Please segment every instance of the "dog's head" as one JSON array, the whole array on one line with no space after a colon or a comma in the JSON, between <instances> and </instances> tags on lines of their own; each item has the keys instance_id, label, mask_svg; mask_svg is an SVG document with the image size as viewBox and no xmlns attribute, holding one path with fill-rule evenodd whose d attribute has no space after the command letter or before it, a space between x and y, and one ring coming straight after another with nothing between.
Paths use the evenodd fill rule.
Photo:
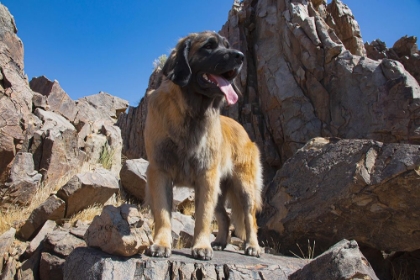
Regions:
<instances>
[{"instance_id":1,"label":"dog's head","mask_svg":"<svg viewBox=\"0 0 420 280\"><path fill-rule=\"evenodd\" d=\"M231 49L228 42L225 38L214 32L204 32L191 34L180 40L163 67L163 74L174 83L182 87L187 87L191 89L196 93L201 94L210 98L225 96L226 100L229 105L235 104L238 99L237 91L233 81L240 71L245 56L239 50Z\"/></svg>"}]
</instances>

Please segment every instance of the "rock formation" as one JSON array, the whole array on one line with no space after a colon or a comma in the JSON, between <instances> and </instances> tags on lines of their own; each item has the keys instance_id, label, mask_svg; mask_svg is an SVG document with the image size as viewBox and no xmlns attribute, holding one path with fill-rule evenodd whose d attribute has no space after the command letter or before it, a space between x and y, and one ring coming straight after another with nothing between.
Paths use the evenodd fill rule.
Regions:
<instances>
[{"instance_id":1,"label":"rock formation","mask_svg":"<svg viewBox=\"0 0 420 280\"><path fill-rule=\"evenodd\" d=\"M143 203L147 179L143 171L147 165L143 137L148 94L160 84L162 74L159 67L152 73L146 95L137 107L127 107L126 101L103 92L73 101L59 85L43 76L28 81L23 70L23 44L17 36L16 24L5 6L0 6L0 218L20 210L24 214L0 224L9 226L0 232L0 273L2 279L44 279L117 278L129 275L148 278L176 276L180 278L241 279L306 279L310 274L313 279L384 279L419 278L419 265L418 190L420 175L420 119L419 54L415 37L403 37L389 49L379 40L363 45L361 31L349 7L339 0L327 4L324 0L245 0L235 2L220 33L228 38L232 46L242 51L246 57L243 69L236 82L242 93L241 100L234 106L224 109L223 113L239 121L261 149L265 172L264 208L259 217L260 242L267 252L261 259L244 257L241 250L242 242L232 234L227 252L217 252L212 262L201 262L188 258L189 249L175 250L171 259L159 259L137 256L148 243L152 222L145 211L141 228L138 213L130 217L131 206L106 206L101 215L87 222L68 222L70 217L93 205L111 203L117 193L124 198L124 191ZM178 185L174 192L172 230L174 248L188 247L193 237L194 217L185 210L193 204L193 194ZM270 255L294 252L309 240L316 242L309 259Z\"/></svg>"}]
</instances>

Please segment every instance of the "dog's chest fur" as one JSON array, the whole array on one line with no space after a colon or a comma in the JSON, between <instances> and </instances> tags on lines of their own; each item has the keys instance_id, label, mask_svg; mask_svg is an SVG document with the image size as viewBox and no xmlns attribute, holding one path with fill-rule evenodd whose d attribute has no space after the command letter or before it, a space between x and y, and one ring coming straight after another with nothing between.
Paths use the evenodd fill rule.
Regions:
<instances>
[{"instance_id":1,"label":"dog's chest fur","mask_svg":"<svg viewBox=\"0 0 420 280\"><path fill-rule=\"evenodd\" d=\"M157 150L159 154L157 158L160 160L156 163L170 175L175 184L195 185L195 178L201 177L205 171L217 166L219 159L215 156L220 148L222 141L221 128L218 114L214 113L209 116L199 119L190 118L188 117L184 119L183 128L169 126L168 137L161 142Z\"/></svg>"}]
</instances>

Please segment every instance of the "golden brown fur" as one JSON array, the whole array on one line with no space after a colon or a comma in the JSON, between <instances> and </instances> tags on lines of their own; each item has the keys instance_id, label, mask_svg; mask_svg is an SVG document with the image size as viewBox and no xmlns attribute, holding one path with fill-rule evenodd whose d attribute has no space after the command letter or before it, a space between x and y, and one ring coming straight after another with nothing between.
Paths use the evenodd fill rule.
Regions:
<instances>
[{"instance_id":1,"label":"golden brown fur","mask_svg":"<svg viewBox=\"0 0 420 280\"><path fill-rule=\"evenodd\" d=\"M235 233L245 240L245 254L259 256L260 250L257 239L257 228L255 215L261 206L262 173L258 148L249 138L242 126L232 119L220 115L220 108L224 102L224 97L218 88L207 85L201 88L196 74L203 63L205 68L216 68L210 65L217 59L226 64L220 73L233 67L239 71L243 58L239 52L229 49L227 41L218 34L211 32L204 32L190 35L179 42L164 68L164 74L169 76L164 78L159 88L149 95L148 112L145 131L145 140L147 155L150 163L147 171L148 187L148 195L155 222L154 244L150 246L148 253L153 256L170 256L172 239L171 227L172 189L174 185L190 186L195 189L196 221L192 253L195 258L204 259L212 259L213 249L222 250L226 246L230 221L225 209L226 198L232 208L232 221L235 227ZM215 241L211 245L209 239L211 231L210 227L214 212L218 222L219 232ZM184 79L183 69L172 70L182 63L177 61L185 56L190 77ZM210 52L203 47L210 37L218 42ZM212 60L207 62L209 66L201 60L207 55L213 55ZM223 60L227 60L226 52L231 56L228 60L234 60L235 67ZM230 80L230 75L224 75Z\"/></svg>"}]
</instances>

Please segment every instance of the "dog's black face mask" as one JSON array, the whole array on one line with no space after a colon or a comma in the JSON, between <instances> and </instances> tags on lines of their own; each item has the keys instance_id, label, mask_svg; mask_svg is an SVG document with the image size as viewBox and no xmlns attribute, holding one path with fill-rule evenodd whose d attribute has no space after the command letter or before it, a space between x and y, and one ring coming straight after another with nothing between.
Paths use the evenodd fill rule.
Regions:
<instances>
[{"instance_id":1,"label":"dog's black face mask","mask_svg":"<svg viewBox=\"0 0 420 280\"><path fill-rule=\"evenodd\" d=\"M182 87L189 87L192 91L206 96L212 98L224 96L229 105L235 104L238 99L237 91L233 81L240 71L244 60L244 56L239 50L230 49L229 44L225 38L214 32L201 32L203 33L193 34L180 41L177 46L168 59L163 68L163 74L174 83Z\"/></svg>"}]
</instances>

